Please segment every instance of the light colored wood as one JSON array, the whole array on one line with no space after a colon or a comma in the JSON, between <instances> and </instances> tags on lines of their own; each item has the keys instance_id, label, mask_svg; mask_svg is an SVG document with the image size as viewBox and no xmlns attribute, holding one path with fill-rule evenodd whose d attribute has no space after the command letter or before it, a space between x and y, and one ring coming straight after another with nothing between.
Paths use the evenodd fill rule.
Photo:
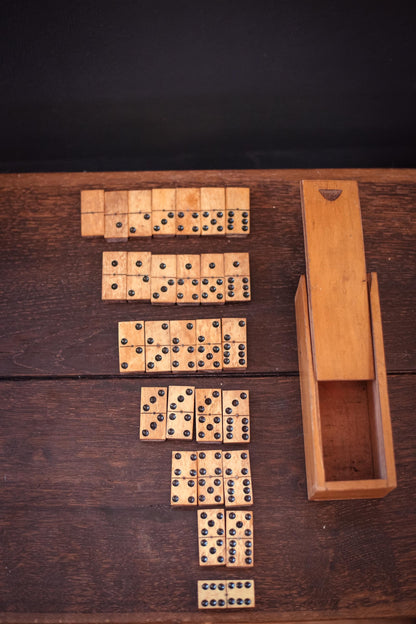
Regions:
<instances>
[{"instance_id":1,"label":"light colored wood","mask_svg":"<svg viewBox=\"0 0 416 624\"><path fill-rule=\"evenodd\" d=\"M249 390L223 390L222 395L222 408L224 417L229 415L238 416L250 416L249 399Z\"/></svg>"},{"instance_id":2,"label":"light colored wood","mask_svg":"<svg viewBox=\"0 0 416 624\"><path fill-rule=\"evenodd\" d=\"M198 534L198 538L207 537L225 537L226 531L226 522L225 511L221 508L216 508L218 509L197 510Z\"/></svg>"},{"instance_id":3,"label":"light colored wood","mask_svg":"<svg viewBox=\"0 0 416 624\"><path fill-rule=\"evenodd\" d=\"M216 566L225 565L226 551L226 542L225 537L208 537L198 539L199 549L199 566Z\"/></svg>"},{"instance_id":4,"label":"light colored wood","mask_svg":"<svg viewBox=\"0 0 416 624\"><path fill-rule=\"evenodd\" d=\"M197 414L214 415L222 415L222 393L220 388L196 388L196 394L195 398L196 410Z\"/></svg>"},{"instance_id":5,"label":"light colored wood","mask_svg":"<svg viewBox=\"0 0 416 624\"><path fill-rule=\"evenodd\" d=\"M198 452L198 505L220 505L224 503L224 492L222 460L222 455L221 451L215 450L207 450Z\"/></svg>"},{"instance_id":6,"label":"light colored wood","mask_svg":"<svg viewBox=\"0 0 416 624\"><path fill-rule=\"evenodd\" d=\"M200 255L196 254L180 254L176 256L176 274L177 278L176 301L177 305L186 304L199 305L201 301L201 288Z\"/></svg>"},{"instance_id":7,"label":"light colored wood","mask_svg":"<svg viewBox=\"0 0 416 624\"><path fill-rule=\"evenodd\" d=\"M224 476L224 495L226 507L249 506L253 504L253 494L251 477L248 476L244 477L228 477Z\"/></svg>"},{"instance_id":8,"label":"light colored wood","mask_svg":"<svg viewBox=\"0 0 416 624\"><path fill-rule=\"evenodd\" d=\"M247 236L250 232L250 189L243 187L228 187L225 189L226 211L226 235L232 237L238 237Z\"/></svg>"},{"instance_id":9,"label":"light colored wood","mask_svg":"<svg viewBox=\"0 0 416 624\"><path fill-rule=\"evenodd\" d=\"M235 580L226 580L227 589L226 587L227 595L227 608L255 608L255 587L254 580L244 579L239 579Z\"/></svg>"},{"instance_id":10,"label":"light colored wood","mask_svg":"<svg viewBox=\"0 0 416 624\"><path fill-rule=\"evenodd\" d=\"M225 189L217 187L202 187L200 190L201 226L201 236L219 235L224 236L226 231L225 228Z\"/></svg>"},{"instance_id":11,"label":"light colored wood","mask_svg":"<svg viewBox=\"0 0 416 624\"><path fill-rule=\"evenodd\" d=\"M160 188L158 189L152 189L152 236L175 236L176 232L176 188Z\"/></svg>"},{"instance_id":12,"label":"light colored wood","mask_svg":"<svg viewBox=\"0 0 416 624\"><path fill-rule=\"evenodd\" d=\"M146 365L146 371L153 372L170 372L171 366L170 328L169 321L145 321L145 341L146 347L145 351Z\"/></svg>"},{"instance_id":13,"label":"light colored wood","mask_svg":"<svg viewBox=\"0 0 416 624\"><path fill-rule=\"evenodd\" d=\"M208 476L204 477L198 476L198 503L200 506L211 505L220 505L224 504L224 486L223 477Z\"/></svg>"},{"instance_id":14,"label":"light colored wood","mask_svg":"<svg viewBox=\"0 0 416 624\"><path fill-rule=\"evenodd\" d=\"M224 258L224 254L201 254L201 304L210 304L223 305L225 302L225 281Z\"/></svg>"},{"instance_id":15,"label":"light colored wood","mask_svg":"<svg viewBox=\"0 0 416 624\"><path fill-rule=\"evenodd\" d=\"M168 397L168 410L176 412L194 412L195 406L195 386L175 386L169 386Z\"/></svg>"},{"instance_id":16,"label":"light colored wood","mask_svg":"<svg viewBox=\"0 0 416 624\"><path fill-rule=\"evenodd\" d=\"M228 451L223 452L223 469L225 477L246 477L251 475L249 451L247 450L238 450Z\"/></svg>"},{"instance_id":17,"label":"light colored wood","mask_svg":"<svg viewBox=\"0 0 416 624\"><path fill-rule=\"evenodd\" d=\"M192 440L193 436L194 414L189 412L182 412L168 411L167 420L167 425L166 438L169 439L188 440Z\"/></svg>"},{"instance_id":18,"label":"light colored wood","mask_svg":"<svg viewBox=\"0 0 416 624\"><path fill-rule=\"evenodd\" d=\"M250 422L249 399L249 390L223 390L223 396L222 400L223 406L223 439L225 443L245 443L250 442Z\"/></svg>"},{"instance_id":19,"label":"light colored wood","mask_svg":"<svg viewBox=\"0 0 416 624\"><path fill-rule=\"evenodd\" d=\"M253 512L244 510L226 511L226 535L227 539L242 539L253 538Z\"/></svg>"},{"instance_id":20,"label":"light colored wood","mask_svg":"<svg viewBox=\"0 0 416 624\"><path fill-rule=\"evenodd\" d=\"M201 232L200 196L200 188L176 188L176 236L199 236Z\"/></svg>"},{"instance_id":21,"label":"light colored wood","mask_svg":"<svg viewBox=\"0 0 416 624\"><path fill-rule=\"evenodd\" d=\"M224 443L250 443L250 416L223 416L223 439Z\"/></svg>"},{"instance_id":22,"label":"light colored wood","mask_svg":"<svg viewBox=\"0 0 416 624\"><path fill-rule=\"evenodd\" d=\"M133 238L140 237L152 237L152 190L130 190L128 193L128 235Z\"/></svg>"},{"instance_id":23,"label":"light colored wood","mask_svg":"<svg viewBox=\"0 0 416 624\"><path fill-rule=\"evenodd\" d=\"M140 407L141 413L151 413L155 414L167 412L168 388L163 386L159 387L141 387L141 402Z\"/></svg>"},{"instance_id":24,"label":"light colored wood","mask_svg":"<svg viewBox=\"0 0 416 624\"><path fill-rule=\"evenodd\" d=\"M87 237L104 235L104 189L96 189L92 190L81 190L81 236Z\"/></svg>"},{"instance_id":25,"label":"light colored wood","mask_svg":"<svg viewBox=\"0 0 416 624\"><path fill-rule=\"evenodd\" d=\"M372 385L373 392L374 428L373 434L375 445L375 455L378 459L378 468L381 474L385 478L388 491L395 489L397 485L393 438L389 402L382 325L377 273L373 272L368 275L370 299L370 306L372 330L376 380Z\"/></svg>"},{"instance_id":26,"label":"light colored wood","mask_svg":"<svg viewBox=\"0 0 416 624\"><path fill-rule=\"evenodd\" d=\"M362 227L357 183L353 181L332 181L302 180L301 192L307 274L308 298L313 357L317 381L374 379L373 355ZM336 199L327 199L321 194L337 190L342 192Z\"/></svg>"},{"instance_id":27,"label":"light colored wood","mask_svg":"<svg viewBox=\"0 0 416 624\"><path fill-rule=\"evenodd\" d=\"M190 506L197 505L197 454L192 451L172 451L172 458L171 483L171 505L176 506Z\"/></svg>"},{"instance_id":28,"label":"light colored wood","mask_svg":"<svg viewBox=\"0 0 416 624\"><path fill-rule=\"evenodd\" d=\"M120 372L145 372L145 350L144 321L118 322L119 362Z\"/></svg>"},{"instance_id":29,"label":"light colored wood","mask_svg":"<svg viewBox=\"0 0 416 624\"><path fill-rule=\"evenodd\" d=\"M197 478L198 459L196 451L172 451L171 472L171 478L179 477L184 478Z\"/></svg>"},{"instance_id":30,"label":"light colored wood","mask_svg":"<svg viewBox=\"0 0 416 624\"><path fill-rule=\"evenodd\" d=\"M207 610L214 609L255 608L255 584L253 579L235 579L217 580L200 580L197 582L198 594L198 609Z\"/></svg>"},{"instance_id":31,"label":"light colored wood","mask_svg":"<svg viewBox=\"0 0 416 624\"><path fill-rule=\"evenodd\" d=\"M168 401L167 424L167 439L183 439L192 440L193 435L194 417L194 411L195 389L193 386L169 386Z\"/></svg>"},{"instance_id":32,"label":"light colored wood","mask_svg":"<svg viewBox=\"0 0 416 624\"><path fill-rule=\"evenodd\" d=\"M171 480L171 506L193 506L197 505L197 487L196 480L191 478L179 478Z\"/></svg>"},{"instance_id":33,"label":"light colored wood","mask_svg":"<svg viewBox=\"0 0 416 624\"><path fill-rule=\"evenodd\" d=\"M127 252L118 252L103 252L102 259L102 300L107 301L125 301L127 294L127 279L126 275L127 271Z\"/></svg>"},{"instance_id":34,"label":"light colored wood","mask_svg":"<svg viewBox=\"0 0 416 624\"><path fill-rule=\"evenodd\" d=\"M222 367L221 329L221 319L196 319L197 345L197 366L198 370L211 371L211 372L220 371Z\"/></svg>"},{"instance_id":35,"label":"light colored wood","mask_svg":"<svg viewBox=\"0 0 416 624\"><path fill-rule=\"evenodd\" d=\"M196 370L196 322L193 320L176 320L170 322L171 347L171 368L172 372L190 372Z\"/></svg>"},{"instance_id":36,"label":"light colored wood","mask_svg":"<svg viewBox=\"0 0 416 624\"><path fill-rule=\"evenodd\" d=\"M222 476L223 472L223 455L221 451L217 450L205 450L203 451L198 451L198 477L204 477L208 476L211 477Z\"/></svg>"},{"instance_id":37,"label":"light colored wood","mask_svg":"<svg viewBox=\"0 0 416 624\"><path fill-rule=\"evenodd\" d=\"M197 442L207 443L214 442L221 442L223 438L222 431L222 394L220 389L197 389L195 402L196 406L196 438Z\"/></svg>"},{"instance_id":38,"label":"light colored wood","mask_svg":"<svg viewBox=\"0 0 416 624\"><path fill-rule=\"evenodd\" d=\"M198 580L198 608L206 610L209 609L217 609L226 608L227 604L226 584L226 580Z\"/></svg>"},{"instance_id":39,"label":"light colored wood","mask_svg":"<svg viewBox=\"0 0 416 624\"><path fill-rule=\"evenodd\" d=\"M167 387L142 387L141 392L140 417L140 439L144 441L164 441L166 437L167 398Z\"/></svg>"},{"instance_id":40,"label":"light colored wood","mask_svg":"<svg viewBox=\"0 0 416 624\"><path fill-rule=\"evenodd\" d=\"M235 370L246 369L247 365L247 347L246 322L246 318L222 318L222 338L223 360L223 370Z\"/></svg>"},{"instance_id":41,"label":"light colored wood","mask_svg":"<svg viewBox=\"0 0 416 624\"><path fill-rule=\"evenodd\" d=\"M151 281L150 277L151 265L151 253L139 251L137 252L127 252L127 301L150 301L151 297Z\"/></svg>"},{"instance_id":42,"label":"light colored wood","mask_svg":"<svg viewBox=\"0 0 416 624\"><path fill-rule=\"evenodd\" d=\"M312 348L310 336L306 281L305 276L301 276L295 298L298 353L303 424L304 444L307 480L308 498L312 499L316 491L325 489L325 475L322 448L322 438L319 414L319 395L318 386L315 378L313 366Z\"/></svg>"},{"instance_id":43,"label":"light colored wood","mask_svg":"<svg viewBox=\"0 0 416 624\"><path fill-rule=\"evenodd\" d=\"M177 287L176 268L177 257L173 254L153 254L151 257L151 300L152 304L165 305L170 304L172 305L176 303L176 291Z\"/></svg>"},{"instance_id":44,"label":"light colored wood","mask_svg":"<svg viewBox=\"0 0 416 624\"><path fill-rule=\"evenodd\" d=\"M226 563L227 567L253 567L254 563L254 559L253 511L241 510L226 511L226 540L227 554Z\"/></svg>"},{"instance_id":45,"label":"light colored wood","mask_svg":"<svg viewBox=\"0 0 416 624\"><path fill-rule=\"evenodd\" d=\"M104 194L104 210L105 214L104 219L104 236L107 242L123 242L128 240L128 191L106 191Z\"/></svg>"},{"instance_id":46,"label":"light colored wood","mask_svg":"<svg viewBox=\"0 0 416 624\"><path fill-rule=\"evenodd\" d=\"M321 428L319 383L316 379L313 365L311 336L309 326L309 315L305 277L301 276L295 299L303 423L308 496L309 500L329 500L383 497L396 487L396 477L390 415L389 411L379 299L376 274L370 274L369 279L369 287L376 379L367 381L370 397L368 418L372 425L374 468L376 472L375 478L355 480L326 480L325 471L323 442Z\"/></svg>"},{"instance_id":47,"label":"light colored wood","mask_svg":"<svg viewBox=\"0 0 416 624\"><path fill-rule=\"evenodd\" d=\"M202 443L213 443L211 442L221 443L223 439L223 420L221 415L212 415L196 414L196 441Z\"/></svg>"},{"instance_id":48,"label":"light colored wood","mask_svg":"<svg viewBox=\"0 0 416 624\"><path fill-rule=\"evenodd\" d=\"M232 302L251 301L251 295L250 272L249 261L249 253L224 253L224 266L225 286L226 302Z\"/></svg>"},{"instance_id":49,"label":"light colored wood","mask_svg":"<svg viewBox=\"0 0 416 624\"><path fill-rule=\"evenodd\" d=\"M151 414L145 413L141 415L140 424L140 440L145 441L166 441L166 414L161 413L157 414Z\"/></svg>"}]
</instances>

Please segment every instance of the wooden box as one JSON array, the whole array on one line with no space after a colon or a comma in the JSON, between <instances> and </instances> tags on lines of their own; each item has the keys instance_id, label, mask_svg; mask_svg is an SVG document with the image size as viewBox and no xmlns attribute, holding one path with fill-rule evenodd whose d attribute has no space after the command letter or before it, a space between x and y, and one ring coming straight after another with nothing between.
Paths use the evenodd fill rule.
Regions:
<instances>
[{"instance_id":1,"label":"wooden box","mask_svg":"<svg viewBox=\"0 0 416 624\"><path fill-rule=\"evenodd\" d=\"M376 273L366 274L360 209L357 183L348 181L303 181L301 187L307 278L301 275L295 299L308 496L310 500L346 499L383 497L396 487L396 479L377 277Z\"/></svg>"}]
</instances>

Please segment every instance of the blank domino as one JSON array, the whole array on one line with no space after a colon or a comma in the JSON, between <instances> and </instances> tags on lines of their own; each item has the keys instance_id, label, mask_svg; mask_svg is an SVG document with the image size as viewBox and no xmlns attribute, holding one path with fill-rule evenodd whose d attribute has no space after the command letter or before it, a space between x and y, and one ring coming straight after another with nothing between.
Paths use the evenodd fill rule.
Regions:
<instances>
[{"instance_id":1,"label":"blank domino","mask_svg":"<svg viewBox=\"0 0 416 624\"><path fill-rule=\"evenodd\" d=\"M247 608L255 608L255 584L253 579L237 579L233 580L225 579L223 580L198 580L198 609L205 609Z\"/></svg>"},{"instance_id":2,"label":"blank domino","mask_svg":"<svg viewBox=\"0 0 416 624\"><path fill-rule=\"evenodd\" d=\"M104 190L100 189L96 190L85 190L81 191L81 236L85 237L102 236L104 235Z\"/></svg>"}]
</instances>

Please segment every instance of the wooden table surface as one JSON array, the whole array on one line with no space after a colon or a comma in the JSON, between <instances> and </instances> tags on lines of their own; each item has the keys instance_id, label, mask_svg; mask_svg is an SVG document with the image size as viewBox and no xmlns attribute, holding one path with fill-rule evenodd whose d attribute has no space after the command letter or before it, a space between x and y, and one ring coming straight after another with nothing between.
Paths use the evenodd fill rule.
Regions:
<instances>
[{"instance_id":1,"label":"wooden table surface","mask_svg":"<svg viewBox=\"0 0 416 624\"><path fill-rule=\"evenodd\" d=\"M84 621L267 622L416 615L415 411L416 367L415 332L416 286L415 238L416 170L278 170L270 171L151 172L0 175L1 263L3 294L1 298L0 389L1 394L0 447L0 622ZM294 296L300 274L305 272L299 185L300 179L358 179L368 271L378 272L398 481L398 488L382 500L323 502L307 502L294 309ZM251 391L252 437L251 445L255 527L255 566L252 570L198 567L196 511L170 508L170 451L205 447L192 443L141 444L137 438L140 386L174 383L202 387L247 388ZM246 185L251 188L252 232L247 239L154 239L108 244L102 239L80 238L80 188L126 189L165 186ZM160 250L170 252L250 251L253 301L226 307L153 307L149 304L107 304L100 301L102 250ZM248 368L244 376L234 374L183 376L118 375L117 322L121 320L210 317L228 313L248 318ZM257 607L254 611L198 612L195 605L197 578L255 578Z\"/></svg>"}]
</instances>

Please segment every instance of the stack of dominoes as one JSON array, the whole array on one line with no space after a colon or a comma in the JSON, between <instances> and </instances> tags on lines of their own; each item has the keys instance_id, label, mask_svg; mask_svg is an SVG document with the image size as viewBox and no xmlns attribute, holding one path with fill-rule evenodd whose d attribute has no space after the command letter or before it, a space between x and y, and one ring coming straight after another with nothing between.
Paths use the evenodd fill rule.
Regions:
<instances>
[{"instance_id":1,"label":"stack of dominoes","mask_svg":"<svg viewBox=\"0 0 416 624\"><path fill-rule=\"evenodd\" d=\"M192 506L197 505L206 506L224 504L228 507L252 505L253 501L249 452L245 450L231 451L208 450L204 451L172 451L171 505Z\"/></svg>"},{"instance_id":2,"label":"stack of dominoes","mask_svg":"<svg viewBox=\"0 0 416 624\"><path fill-rule=\"evenodd\" d=\"M246 449L237 451L172 451L171 491L171 505L188 507L222 505L227 507L250 506L253 502L249 453ZM226 509L218 508L197 511L199 562L201 566L252 567L254 563L253 520L253 512L239 509ZM198 605L199 609L214 608L241 607L251 608L255 606L254 581L246 579L230 581L198 581Z\"/></svg>"},{"instance_id":3,"label":"stack of dominoes","mask_svg":"<svg viewBox=\"0 0 416 624\"><path fill-rule=\"evenodd\" d=\"M246 318L224 318L222 319L204 319L173 321L132 321L119 323L119 352L120 372L187 372L204 371L239 370L247 368L247 351Z\"/></svg>"},{"instance_id":4,"label":"stack of dominoes","mask_svg":"<svg viewBox=\"0 0 416 624\"><path fill-rule=\"evenodd\" d=\"M250 274L248 253L198 254L163 255L144 252L111 251L103 252L102 273L102 299L108 301L139 301L162 305L186 305L213 304L218 305L235 302L250 301Z\"/></svg>"},{"instance_id":5,"label":"stack of dominoes","mask_svg":"<svg viewBox=\"0 0 416 624\"><path fill-rule=\"evenodd\" d=\"M249 390L230 390L193 388L193 386L170 386L168 387L143 387L141 391L140 420L140 439L144 441L163 441L170 439L192 440L196 413L196 441L202 443L246 443L250 441Z\"/></svg>"},{"instance_id":6,"label":"stack of dominoes","mask_svg":"<svg viewBox=\"0 0 416 624\"><path fill-rule=\"evenodd\" d=\"M229 567L250 567L254 566L253 559L253 512L245 510L234 510L210 509L208 510L198 511L198 530L199 560L201 566L210 566L225 565Z\"/></svg>"},{"instance_id":7,"label":"stack of dominoes","mask_svg":"<svg viewBox=\"0 0 416 624\"><path fill-rule=\"evenodd\" d=\"M171 236L225 236L239 237L248 235L250 231L250 200L248 188L232 187L216 188L171 188L144 190L114 191L105 191L101 189L81 191L81 236L104 236L108 242L126 241L130 237Z\"/></svg>"}]
</instances>

